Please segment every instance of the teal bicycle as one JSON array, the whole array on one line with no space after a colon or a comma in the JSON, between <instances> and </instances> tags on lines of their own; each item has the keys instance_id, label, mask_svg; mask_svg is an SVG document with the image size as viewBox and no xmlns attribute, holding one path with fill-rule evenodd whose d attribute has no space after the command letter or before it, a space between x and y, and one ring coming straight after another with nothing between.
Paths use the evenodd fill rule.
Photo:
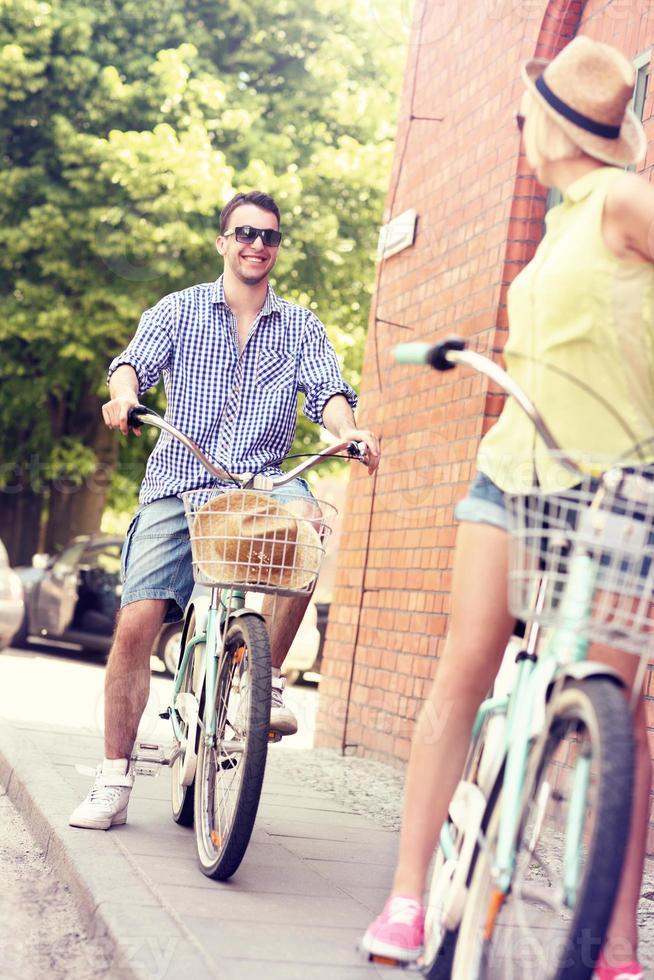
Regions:
<instances>
[{"instance_id":1,"label":"teal bicycle","mask_svg":"<svg viewBox=\"0 0 654 980\"><path fill-rule=\"evenodd\" d=\"M574 460L563 453L528 397L496 363L465 348L465 342L455 337L439 345L404 344L394 350L399 363L428 364L441 372L463 364L489 377L522 406L550 453L563 490L550 495L535 486L525 495L506 495L510 521L509 605L513 614L527 624L524 642L511 642L491 696L481 705L475 722L464 775L452 799L431 869L422 971L431 980L539 978L546 980L589 980L608 927L622 868L630 817L633 780L633 729L629 705L621 678L611 667L587 660L590 642L599 641L641 657L633 692L639 692L652 641L654 574L654 467Z\"/></svg>"},{"instance_id":2,"label":"teal bicycle","mask_svg":"<svg viewBox=\"0 0 654 980\"><path fill-rule=\"evenodd\" d=\"M256 818L263 782L269 743L282 737L270 731L271 681L271 651L265 616L246 605L247 592L287 596L309 596L315 584L336 509L327 503L285 495L282 489L299 475L326 459L345 452L351 459L362 459L365 444L343 443L328 448L281 476L241 474L236 478L211 461L193 441L152 411L140 405L129 412L132 427L148 422L181 442L220 485L182 493L189 526L195 582L210 586L210 598L193 598L187 610L170 704L162 716L171 721L173 740L171 756L165 760L152 745L153 763L167 762L171 767L172 816L179 825L194 826L199 867L206 876L223 881L234 875L246 853ZM148 745L140 743L137 750L141 768L148 766Z\"/></svg>"}]
</instances>

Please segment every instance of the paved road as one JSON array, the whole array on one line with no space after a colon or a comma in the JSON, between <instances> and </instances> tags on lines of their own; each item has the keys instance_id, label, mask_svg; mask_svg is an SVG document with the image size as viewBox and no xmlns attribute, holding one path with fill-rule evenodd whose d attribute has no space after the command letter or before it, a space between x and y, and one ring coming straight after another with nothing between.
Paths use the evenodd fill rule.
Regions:
<instances>
[{"instance_id":1,"label":"paved road","mask_svg":"<svg viewBox=\"0 0 654 980\"><path fill-rule=\"evenodd\" d=\"M94 980L108 975L107 949L102 942L91 939L81 926L79 912L67 887L60 881L47 863L44 854L35 844L22 819L0 786L0 938L0 977L4 980L40 980L45 976L50 980Z\"/></svg>"},{"instance_id":2,"label":"paved road","mask_svg":"<svg viewBox=\"0 0 654 980\"><path fill-rule=\"evenodd\" d=\"M310 786L297 757L313 755L296 749L311 746L317 693L311 688L290 688L288 698L299 718L302 735L284 740L271 750L257 823L244 863L229 884L214 882L199 873L193 833L170 820L169 770L163 769L158 779L139 779L131 798L129 824L107 834L69 829L68 814L89 785L89 778L77 772L78 763L93 764L101 753L102 667L77 656L58 657L33 649L0 654L0 713L12 719L14 728L4 723L2 754L14 787L29 801L39 839L49 847L70 884L83 895L86 913L101 931L116 938L115 956L106 976L118 980L127 971L143 980L188 980L189 976L227 980L359 980L388 975L389 970L368 965L355 945L387 892L394 863L397 836L335 798ZM143 733L167 736L167 727L156 714L166 702L171 679L156 677ZM83 963L66 974L66 980L88 980ZM40 975L60 977L49 968ZM33 979L18 972L17 980Z\"/></svg>"},{"instance_id":3,"label":"paved road","mask_svg":"<svg viewBox=\"0 0 654 980\"><path fill-rule=\"evenodd\" d=\"M111 946L87 933L83 927L79 911L70 892L46 860L46 855L35 843L21 817L0 786L0 980L77 980L87 980L115 976L116 964L111 965ZM44 647L31 647L25 650L9 649L0 653L0 715L19 725L58 732L63 727L76 730L80 736L101 734L103 717L103 664L83 654L53 653ZM294 748L312 747L318 691L313 686L290 687L286 697L300 719L301 733L275 747L278 752L288 743L295 742ZM153 672L150 699L142 722L141 735L168 740L168 724L157 717L167 702L172 681L167 675ZM79 786L84 785L88 777L78 777Z\"/></svg>"}]
</instances>

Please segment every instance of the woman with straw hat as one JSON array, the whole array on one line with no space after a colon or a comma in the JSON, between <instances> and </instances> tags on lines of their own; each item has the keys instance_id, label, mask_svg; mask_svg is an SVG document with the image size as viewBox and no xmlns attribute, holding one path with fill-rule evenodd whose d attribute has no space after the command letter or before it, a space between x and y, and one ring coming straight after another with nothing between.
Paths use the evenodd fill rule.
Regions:
<instances>
[{"instance_id":1,"label":"woman with straw hat","mask_svg":"<svg viewBox=\"0 0 654 980\"><path fill-rule=\"evenodd\" d=\"M558 442L567 449L618 456L635 442L614 419L598 420L597 402L592 409L560 382L562 370L595 390L626 419L637 439L648 440L654 432L654 237L654 191L645 180L621 168L643 158L647 146L643 129L630 108L635 75L631 63L615 48L579 36L552 61L532 60L522 68L526 87L517 121L524 137L527 160L542 185L559 188L564 201L548 213L546 233L533 259L513 282L508 297L510 330L505 355L508 370L541 408ZM547 490L544 460L534 448L533 429L510 398L498 422L480 444L477 476L455 512L460 522L455 553L449 631L435 682L415 728L408 771L399 855L391 896L364 936L363 947L370 953L410 962L422 952L424 915L422 903L426 874L451 797L462 772L475 713L491 685L515 622L507 609L507 542L504 492L521 490L520 480L535 470ZM643 696L635 713L636 767L633 812L623 873L611 921L594 975L601 980L643 980L638 962L636 913L644 862L651 774ZM612 663L630 688L638 658L594 646L591 657ZM556 370L537 372L539 362Z\"/></svg>"}]
</instances>

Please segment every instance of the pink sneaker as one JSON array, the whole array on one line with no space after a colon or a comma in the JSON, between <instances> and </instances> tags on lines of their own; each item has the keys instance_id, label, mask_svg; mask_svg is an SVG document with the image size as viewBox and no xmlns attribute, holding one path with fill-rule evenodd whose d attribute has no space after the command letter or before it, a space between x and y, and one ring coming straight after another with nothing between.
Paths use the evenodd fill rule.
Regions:
<instances>
[{"instance_id":1,"label":"pink sneaker","mask_svg":"<svg viewBox=\"0 0 654 980\"><path fill-rule=\"evenodd\" d=\"M382 912L367 929L362 941L362 948L371 955L397 960L403 962L412 962L420 956L423 950L424 924L424 911L421 902L414 898L402 896L393 896L387 900Z\"/></svg>"},{"instance_id":2,"label":"pink sneaker","mask_svg":"<svg viewBox=\"0 0 654 980\"><path fill-rule=\"evenodd\" d=\"M598 959L593 976L593 980L644 980L644 976L643 967L636 961L627 962L616 967L608 966L605 961L604 956L602 951Z\"/></svg>"}]
</instances>

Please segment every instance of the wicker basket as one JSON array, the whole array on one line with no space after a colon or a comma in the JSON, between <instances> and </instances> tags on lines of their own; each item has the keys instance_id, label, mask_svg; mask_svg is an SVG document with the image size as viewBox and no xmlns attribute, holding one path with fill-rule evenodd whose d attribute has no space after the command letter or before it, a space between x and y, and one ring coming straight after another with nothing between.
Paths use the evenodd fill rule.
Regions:
<instances>
[{"instance_id":1,"label":"wicker basket","mask_svg":"<svg viewBox=\"0 0 654 980\"><path fill-rule=\"evenodd\" d=\"M197 582L208 585L284 594L311 593L315 583L336 512L332 506L321 501L312 501L305 497L277 498L271 494L252 490L195 490L182 494L190 532L194 577Z\"/></svg>"},{"instance_id":2,"label":"wicker basket","mask_svg":"<svg viewBox=\"0 0 654 980\"><path fill-rule=\"evenodd\" d=\"M586 631L591 640L640 654L652 645L654 624L652 596L654 589L654 468L637 471L610 470L600 479L585 477L576 487L553 494L545 494L535 487L529 495L506 495L510 534L509 603L512 614L522 619L535 619L545 624L561 623L563 614L562 599L570 579L574 559L587 554L593 559L596 575ZM533 610L533 598L538 583L544 575L546 583L541 609Z\"/></svg>"}]
</instances>

